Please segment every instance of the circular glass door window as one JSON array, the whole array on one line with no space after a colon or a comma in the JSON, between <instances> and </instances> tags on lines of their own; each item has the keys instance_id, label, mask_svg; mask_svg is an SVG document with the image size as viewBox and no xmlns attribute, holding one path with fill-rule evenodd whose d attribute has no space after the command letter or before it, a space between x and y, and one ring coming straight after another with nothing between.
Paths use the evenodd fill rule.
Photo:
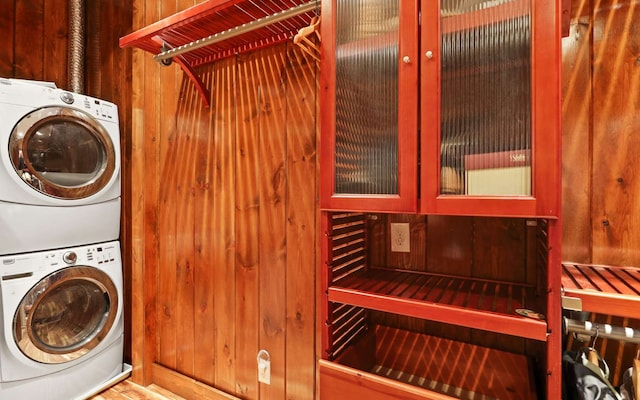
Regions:
<instances>
[{"instance_id":1,"label":"circular glass door window","mask_svg":"<svg viewBox=\"0 0 640 400\"><path fill-rule=\"evenodd\" d=\"M22 300L14 316L13 331L16 344L25 355L35 361L51 364L61 363L71 361L87 353L94 348L102 341L113 325L117 311L118 301L116 288L111 280L103 271L90 267L70 267L56 272L46 277L30 290Z\"/></svg>"},{"instance_id":2,"label":"circular glass door window","mask_svg":"<svg viewBox=\"0 0 640 400\"><path fill-rule=\"evenodd\" d=\"M9 145L10 157L14 168L19 177L30 187L42 193L53 197L67 199L77 199L90 196L98 192L110 181L115 169L115 154L113 144L103 126L89 115L81 111L65 107L46 107L34 111L27 115L16 125L11 134Z\"/></svg>"}]
</instances>

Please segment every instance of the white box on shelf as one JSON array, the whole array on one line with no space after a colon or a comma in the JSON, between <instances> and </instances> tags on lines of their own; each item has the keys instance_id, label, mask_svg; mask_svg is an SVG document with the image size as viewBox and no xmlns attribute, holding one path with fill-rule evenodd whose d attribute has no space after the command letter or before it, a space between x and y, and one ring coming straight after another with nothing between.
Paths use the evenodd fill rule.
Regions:
<instances>
[{"instance_id":1,"label":"white box on shelf","mask_svg":"<svg viewBox=\"0 0 640 400\"><path fill-rule=\"evenodd\" d=\"M472 154L464 156L465 164L465 195L481 195L512 196L516 195L527 196L531 195L531 149L476 154Z\"/></svg>"}]
</instances>

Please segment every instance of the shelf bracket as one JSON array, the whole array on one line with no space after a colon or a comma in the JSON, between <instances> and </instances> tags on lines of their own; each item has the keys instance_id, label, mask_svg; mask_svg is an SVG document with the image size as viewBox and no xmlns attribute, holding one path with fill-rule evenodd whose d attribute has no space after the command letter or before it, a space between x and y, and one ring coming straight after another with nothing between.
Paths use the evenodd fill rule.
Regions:
<instances>
[{"instance_id":1,"label":"shelf bracket","mask_svg":"<svg viewBox=\"0 0 640 400\"><path fill-rule=\"evenodd\" d=\"M195 86L197 90L200 94L204 103L207 108L210 107L210 92L202 80L190 65L182 60L180 57L175 57L174 60L181 68L187 76L191 79Z\"/></svg>"},{"instance_id":2,"label":"shelf bracket","mask_svg":"<svg viewBox=\"0 0 640 400\"><path fill-rule=\"evenodd\" d=\"M207 108L210 107L210 93L206 86L202 80L191 66L187 62L182 59L182 57L177 56L175 57L169 58L157 61L163 66L169 66L173 60L183 71L193 83L201 96L204 104ZM168 45L165 43L159 43L160 47L163 52L169 51ZM154 42L158 42L154 38Z\"/></svg>"}]
</instances>

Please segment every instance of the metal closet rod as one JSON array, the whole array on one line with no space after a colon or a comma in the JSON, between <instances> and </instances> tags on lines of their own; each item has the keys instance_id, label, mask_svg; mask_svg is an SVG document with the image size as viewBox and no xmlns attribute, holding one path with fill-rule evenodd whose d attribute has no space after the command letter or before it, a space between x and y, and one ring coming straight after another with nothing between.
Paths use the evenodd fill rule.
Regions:
<instances>
[{"instance_id":1,"label":"metal closet rod","mask_svg":"<svg viewBox=\"0 0 640 400\"><path fill-rule=\"evenodd\" d=\"M267 26L314 10L317 6L317 1L314 0L271 15L266 16L252 21L209 36L162 52L152 57L157 61L162 61L203 47L209 45Z\"/></svg>"},{"instance_id":2,"label":"metal closet rod","mask_svg":"<svg viewBox=\"0 0 640 400\"><path fill-rule=\"evenodd\" d=\"M571 332L601 338L613 339L630 343L640 344L640 330L629 327L621 327L604 324L595 323L588 321L580 321L571 319L564 317L564 326L565 334Z\"/></svg>"}]
</instances>

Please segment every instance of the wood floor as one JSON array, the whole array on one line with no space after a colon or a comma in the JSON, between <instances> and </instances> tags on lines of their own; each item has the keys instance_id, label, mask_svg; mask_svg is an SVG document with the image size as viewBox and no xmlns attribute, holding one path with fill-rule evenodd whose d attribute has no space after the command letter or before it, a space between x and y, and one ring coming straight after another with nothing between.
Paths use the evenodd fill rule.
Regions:
<instances>
[{"instance_id":1,"label":"wood floor","mask_svg":"<svg viewBox=\"0 0 640 400\"><path fill-rule=\"evenodd\" d=\"M90 400L186 400L156 385L152 385L145 387L136 384L128 380L125 380L91 398Z\"/></svg>"}]
</instances>

